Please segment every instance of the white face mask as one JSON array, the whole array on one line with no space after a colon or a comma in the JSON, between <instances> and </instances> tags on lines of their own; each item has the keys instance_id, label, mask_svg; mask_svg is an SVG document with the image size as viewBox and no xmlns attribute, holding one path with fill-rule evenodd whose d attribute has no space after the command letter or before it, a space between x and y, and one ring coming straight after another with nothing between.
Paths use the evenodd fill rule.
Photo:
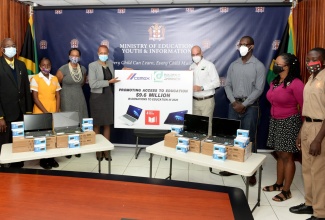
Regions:
<instances>
[{"instance_id":1,"label":"white face mask","mask_svg":"<svg viewBox=\"0 0 325 220\"><path fill-rule=\"evenodd\" d=\"M6 51L4 53L7 57L11 58L15 56L16 54L16 48L14 47L8 47L3 49Z\"/></svg>"},{"instance_id":2,"label":"white face mask","mask_svg":"<svg viewBox=\"0 0 325 220\"><path fill-rule=\"evenodd\" d=\"M246 56L249 51L249 48L246 46L242 46L244 45L240 46L239 51L241 55L242 56Z\"/></svg>"},{"instance_id":3,"label":"white face mask","mask_svg":"<svg viewBox=\"0 0 325 220\"><path fill-rule=\"evenodd\" d=\"M199 63L201 61L202 57L200 56L193 56L192 58L195 63Z\"/></svg>"}]
</instances>

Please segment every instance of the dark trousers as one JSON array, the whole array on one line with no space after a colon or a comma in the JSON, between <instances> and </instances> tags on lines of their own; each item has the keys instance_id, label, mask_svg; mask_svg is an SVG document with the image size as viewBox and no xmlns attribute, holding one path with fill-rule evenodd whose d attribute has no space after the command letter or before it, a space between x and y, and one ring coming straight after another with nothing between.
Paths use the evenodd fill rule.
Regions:
<instances>
[{"instance_id":1,"label":"dark trousers","mask_svg":"<svg viewBox=\"0 0 325 220\"><path fill-rule=\"evenodd\" d=\"M241 114L237 113L233 108L231 104L229 106L228 114L228 118L231 119L240 120L241 122L241 129L249 130L249 134L250 140L253 143L252 150L255 154L257 152L256 141L257 128L259 117L259 107L257 103L246 108L246 109L245 113Z\"/></svg>"}]
</instances>

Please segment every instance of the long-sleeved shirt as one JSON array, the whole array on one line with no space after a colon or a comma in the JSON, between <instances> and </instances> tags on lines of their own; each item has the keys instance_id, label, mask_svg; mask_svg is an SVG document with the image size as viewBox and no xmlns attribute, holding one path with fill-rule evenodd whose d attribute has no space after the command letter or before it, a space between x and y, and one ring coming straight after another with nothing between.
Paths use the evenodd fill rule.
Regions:
<instances>
[{"instance_id":1,"label":"long-sleeved shirt","mask_svg":"<svg viewBox=\"0 0 325 220\"><path fill-rule=\"evenodd\" d=\"M271 104L271 116L276 119L284 119L296 114L301 113L303 104L303 95L304 85L302 81L298 79L294 79L290 84L289 83L285 89L283 86L283 84L281 84L275 88L274 87L273 83L270 84L270 88L267 93L266 96L268 100ZM297 109L299 104L299 110Z\"/></svg>"},{"instance_id":2,"label":"long-sleeved shirt","mask_svg":"<svg viewBox=\"0 0 325 220\"><path fill-rule=\"evenodd\" d=\"M225 90L227 97L232 104L235 100L235 98L247 98L242 104L246 106L252 105L260 96L263 92L266 79L266 69L263 64L257 58L252 55L250 59L244 64L241 58L239 58L232 63L230 65L228 69Z\"/></svg>"}]
</instances>

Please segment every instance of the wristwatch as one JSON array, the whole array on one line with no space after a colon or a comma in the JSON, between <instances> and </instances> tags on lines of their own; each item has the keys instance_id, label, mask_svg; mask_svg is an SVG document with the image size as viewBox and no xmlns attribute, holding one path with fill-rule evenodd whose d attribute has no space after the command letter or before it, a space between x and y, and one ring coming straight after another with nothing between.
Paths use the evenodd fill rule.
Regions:
<instances>
[{"instance_id":1,"label":"wristwatch","mask_svg":"<svg viewBox=\"0 0 325 220\"><path fill-rule=\"evenodd\" d=\"M204 87L202 85L201 87L201 91L204 91Z\"/></svg>"}]
</instances>

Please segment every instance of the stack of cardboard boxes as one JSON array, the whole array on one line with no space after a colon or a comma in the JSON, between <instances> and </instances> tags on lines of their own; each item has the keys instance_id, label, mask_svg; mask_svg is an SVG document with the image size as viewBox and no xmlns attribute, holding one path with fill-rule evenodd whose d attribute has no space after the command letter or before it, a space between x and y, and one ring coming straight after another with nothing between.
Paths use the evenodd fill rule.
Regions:
<instances>
[{"instance_id":1,"label":"stack of cardboard boxes","mask_svg":"<svg viewBox=\"0 0 325 220\"><path fill-rule=\"evenodd\" d=\"M34 138L24 138L24 124L22 121L18 122L12 122L12 132L13 136L12 151L13 153L22 152L34 151L35 152L43 152L49 149L62 148L74 148L79 147L85 145L95 144L96 140L96 136L93 130L93 118L84 118L82 126L84 132L79 134L67 134L55 136L51 136Z\"/></svg>"},{"instance_id":2,"label":"stack of cardboard boxes","mask_svg":"<svg viewBox=\"0 0 325 220\"><path fill-rule=\"evenodd\" d=\"M240 162L244 162L251 154L252 143L249 142L249 134L247 130L243 130L239 129L237 131L237 136L234 142L234 146L215 143L208 139L201 140L193 139L185 139L184 137L180 137L176 131L172 129L173 132L166 134L164 140L164 146L174 148L178 151L183 152L188 152L184 148L184 143L188 143L189 151L192 152L200 153L211 156L215 159L223 161L227 159L236 161Z\"/></svg>"},{"instance_id":3,"label":"stack of cardboard boxes","mask_svg":"<svg viewBox=\"0 0 325 220\"><path fill-rule=\"evenodd\" d=\"M227 150L228 154L228 159L240 162L244 162L252 153L252 143L250 142L249 135L249 131L247 130L238 129L237 132L237 136L234 141L234 146L228 146Z\"/></svg>"}]
</instances>

